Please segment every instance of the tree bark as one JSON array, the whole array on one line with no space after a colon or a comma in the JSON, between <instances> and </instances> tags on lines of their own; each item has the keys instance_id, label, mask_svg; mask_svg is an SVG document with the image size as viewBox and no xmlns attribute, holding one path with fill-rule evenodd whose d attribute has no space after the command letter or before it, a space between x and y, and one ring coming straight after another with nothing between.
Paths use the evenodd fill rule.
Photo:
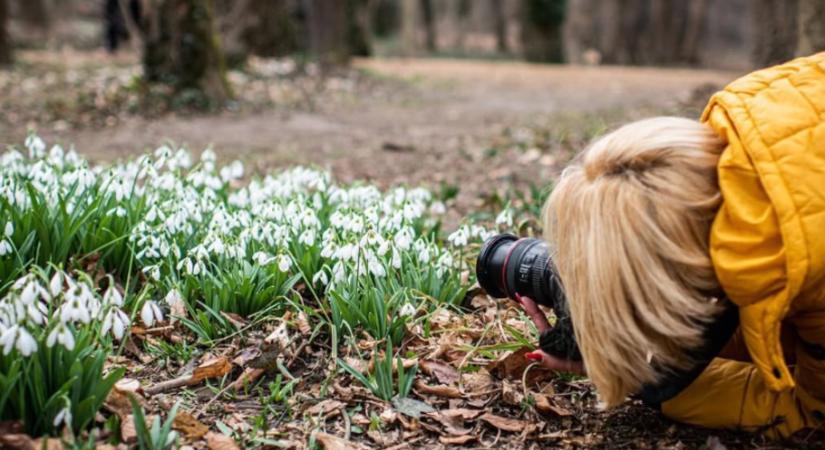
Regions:
<instances>
[{"instance_id":1,"label":"tree bark","mask_svg":"<svg viewBox=\"0 0 825 450\"><path fill-rule=\"evenodd\" d=\"M420 7L423 25L424 25L425 37L425 45L428 52L435 52L437 49L437 37L435 23L435 15L434 6L432 0L420 0Z\"/></svg>"},{"instance_id":2,"label":"tree bark","mask_svg":"<svg viewBox=\"0 0 825 450\"><path fill-rule=\"evenodd\" d=\"M797 48L797 36L798 32L797 21L799 6L797 0L755 0L753 17L755 33L753 60L757 66L762 67L773 65L792 59Z\"/></svg>"},{"instance_id":3,"label":"tree bark","mask_svg":"<svg viewBox=\"0 0 825 450\"><path fill-rule=\"evenodd\" d=\"M562 62L564 58L562 27L564 23L566 0L522 0L521 7L521 40L525 58L529 61L536 62Z\"/></svg>"},{"instance_id":4,"label":"tree bark","mask_svg":"<svg viewBox=\"0 0 825 450\"><path fill-rule=\"evenodd\" d=\"M348 18L346 2L341 0L304 0L304 9L307 16L309 35L310 52L317 58L324 67L339 65L348 63L351 53L348 35Z\"/></svg>"},{"instance_id":5,"label":"tree bark","mask_svg":"<svg viewBox=\"0 0 825 450\"><path fill-rule=\"evenodd\" d=\"M798 10L798 41L796 51L796 56L804 56L825 50L825 2L821 0L799 0Z\"/></svg>"},{"instance_id":6,"label":"tree bark","mask_svg":"<svg viewBox=\"0 0 825 450\"><path fill-rule=\"evenodd\" d=\"M504 6L504 0L490 0L491 7L494 23L493 25L496 38L496 48L499 53L509 53L509 47L507 39L507 18Z\"/></svg>"},{"instance_id":7,"label":"tree bark","mask_svg":"<svg viewBox=\"0 0 825 450\"><path fill-rule=\"evenodd\" d=\"M419 49L418 36L418 4L417 0L400 0L401 12L400 16L401 24L401 39L402 51L405 56L412 56L418 53Z\"/></svg>"},{"instance_id":8,"label":"tree bark","mask_svg":"<svg viewBox=\"0 0 825 450\"><path fill-rule=\"evenodd\" d=\"M20 19L25 22L25 23L42 31L48 31L50 24L50 17L48 13L48 9L45 4L44 0L19 0L17 10L19 11Z\"/></svg>"},{"instance_id":9,"label":"tree bark","mask_svg":"<svg viewBox=\"0 0 825 450\"><path fill-rule=\"evenodd\" d=\"M11 65L13 61L12 46L7 29L8 25L8 9L7 0L0 0L0 67Z\"/></svg>"},{"instance_id":10,"label":"tree bark","mask_svg":"<svg viewBox=\"0 0 825 450\"><path fill-rule=\"evenodd\" d=\"M226 76L225 62L218 35L215 29L213 4L211 0L157 0L151 9L144 14L144 30L143 67L145 80L150 83L164 83L172 86L179 92L186 90L198 91L211 101L223 101L231 97L231 91Z\"/></svg>"}]
</instances>

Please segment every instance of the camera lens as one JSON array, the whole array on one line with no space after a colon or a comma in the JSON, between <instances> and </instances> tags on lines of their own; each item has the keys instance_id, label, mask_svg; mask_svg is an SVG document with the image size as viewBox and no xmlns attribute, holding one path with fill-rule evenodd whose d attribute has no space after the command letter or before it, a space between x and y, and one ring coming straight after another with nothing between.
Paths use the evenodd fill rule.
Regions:
<instances>
[{"instance_id":1,"label":"camera lens","mask_svg":"<svg viewBox=\"0 0 825 450\"><path fill-rule=\"evenodd\" d=\"M500 234L487 240L482 248L477 261L476 272L480 284L491 296L499 298L509 297L514 299L516 294L528 296L538 303L548 307L554 307L556 298L563 298L563 292L552 268L547 245L541 240L530 238L519 238L510 234Z\"/></svg>"},{"instance_id":2,"label":"camera lens","mask_svg":"<svg viewBox=\"0 0 825 450\"><path fill-rule=\"evenodd\" d=\"M498 298L508 297L514 299L517 293L529 297L539 304L553 309L556 316L556 321L552 329L541 334L540 345L543 350L558 357L580 360L581 355L575 342L573 330L564 292L552 262L547 244L538 239L528 238L520 239L510 234L501 234L489 238L483 245L477 261L476 273L479 283L489 295Z\"/></svg>"}]
</instances>

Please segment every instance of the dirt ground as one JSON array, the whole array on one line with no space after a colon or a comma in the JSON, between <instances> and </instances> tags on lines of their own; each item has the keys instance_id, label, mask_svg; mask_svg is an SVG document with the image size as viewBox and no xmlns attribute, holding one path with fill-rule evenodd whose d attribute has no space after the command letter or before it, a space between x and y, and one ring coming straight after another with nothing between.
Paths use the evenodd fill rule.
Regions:
<instances>
[{"instance_id":1,"label":"dirt ground","mask_svg":"<svg viewBox=\"0 0 825 450\"><path fill-rule=\"evenodd\" d=\"M547 185L572 153L576 152L595 134L622 121L654 114L697 115L705 94L735 78L738 73L706 70L531 65L526 63L435 59L368 59L355 61L354 67L368 82L334 97L307 94L305 102L264 109L197 116L169 114L161 118L128 117L119 119L114 126L70 127L57 131L48 123L29 121L48 141L74 145L79 151L98 161L119 159L153 149L169 139L197 152L211 145L220 157L243 160L253 172L262 173L275 167L310 164L330 169L341 181L368 180L383 186L402 183L458 187L458 215L480 208L491 194L507 186ZM20 143L27 132L27 127L0 123L0 143ZM71 56L76 66L84 57L98 60L106 56ZM119 64L129 60L121 55ZM536 142L538 133L545 142ZM345 77L338 84L348 83Z\"/></svg>"},{"instance_id":2,"label":"dirt ground","mask_svg":"<svg viewBox=\"0 0 825 450\"><path fill-rule=\"evenodd\" d=\"M82 153L96 161L118 160L152 149L169 140L197 151L212 146L221 159L242 159L255 174L290 165L315 165L330 169L339 180L368 180L383 186L404 183L428 186L437 190L458 189L458 196L451 205L453 217L491 207L490 197L508 190L549 184L565 162L593 136L620 122L655 114L697 115L707 94L735 78L738 73L700 70L605 67L538 66L521 63L454 60L372 60L358 60L353 65L365 82L350 88L345 77L337 81L345 95L305 97L305 101L254 110L227 111L210 115L171 114L150 118L133 115L121 117L106 126L54 126L49 121L29 120L26 126L0 121L0 144L21 143L31 125L48 141L74 145ZM563 388L585 398L572 416L554 422L545 440L531 443L500 435L479 439L478 445L502 448L588 447L609 448L711 448L769 447L763 440L750 435L706 430L675 424L646 408L631 404L612 412L598 412L588 387L574 383ZM798 445L817 446L804 439Z\"/></svg>"}]
</instances>

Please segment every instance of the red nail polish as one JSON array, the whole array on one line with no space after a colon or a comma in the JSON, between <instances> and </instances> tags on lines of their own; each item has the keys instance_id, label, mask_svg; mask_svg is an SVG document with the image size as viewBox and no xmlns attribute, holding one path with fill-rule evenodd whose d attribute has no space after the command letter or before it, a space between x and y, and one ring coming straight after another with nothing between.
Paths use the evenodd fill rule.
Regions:
<instances>
[{"instance_id":1,"label":"red nail polish","mask_svg":"<svg viewBox=\"0 0 825 450\"><path fill-rule=\"evenodd\" d=\"M542 357L541 353L537 352L531 352L525 354L525 358L529 360L536 361L538 361L542 359Z\"/></svg>"}]
</instances>

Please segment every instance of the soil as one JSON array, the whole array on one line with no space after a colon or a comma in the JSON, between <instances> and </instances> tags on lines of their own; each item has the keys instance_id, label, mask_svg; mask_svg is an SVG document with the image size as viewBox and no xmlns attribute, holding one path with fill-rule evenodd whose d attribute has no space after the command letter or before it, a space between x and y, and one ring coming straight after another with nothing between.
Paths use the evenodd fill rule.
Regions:
<instances>
[{"instance_id":1,"label":"soil","mask_svg":"<svg viewBox=\"0 0 825 450\"><path fill-rule=\"evenodd\" d=\"M152 149L169 140L198 151L211 146L222 159L241 159L253 173L261 174L274 168L295 165L315 165L330 169L339 180L366 180L385 186L403 183L428 186L441 191L458 188L458 196L451 202L453 219L492 206L491 197L504 196L508 190L548 185L568 159L598 133L621 122L654 114L678 114L696 117L708 93L737 77L738 73L701 70L612 67L549 66L507 62L407 59L356 60L353 67L368 82L348 95L307 97L303 104L277 105L269 108L204 115L167 114L158 119L136 116L120 117L109 126L61 127L59 131L49 123L32 123L47 141L72 144L90 159L102 162L126 158ZM581 382L563 383L560 388L581 399L571 418L553 419L545 440L523 441L519 436L478 425L489 432L473 444L501 448L589 447L602 448L712 448L767 447L767 443L754 435L697 428L671 422L654 411L634 402L608 413L597 409L591 389ZM20 143L27 133L26 127L0 122L0 143ZM804 437L793 445L816 447L818 441ZM438 438L430 435L419 444L438 446ZM320 369L313 365L295 373L301 375Z\"/></svg>"}]
</instances>

